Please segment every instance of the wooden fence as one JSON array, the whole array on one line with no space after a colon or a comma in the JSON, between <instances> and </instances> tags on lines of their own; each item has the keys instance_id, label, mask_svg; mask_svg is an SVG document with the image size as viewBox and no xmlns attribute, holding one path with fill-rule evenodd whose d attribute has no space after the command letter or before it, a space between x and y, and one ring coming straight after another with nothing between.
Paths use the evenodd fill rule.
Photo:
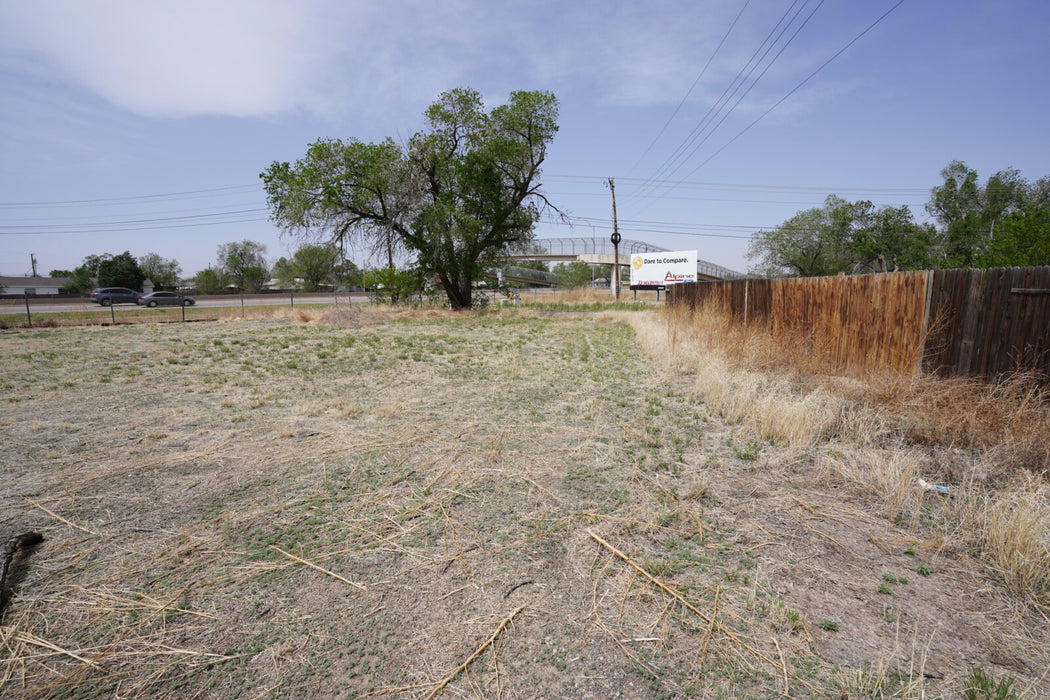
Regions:
<instances>
[{"instance_id":1,"label":"wooden fence","mask_svg":"<svg viewBox=\"0 0 1050 700\"><path fill-rule=\"evenodd\" d=\"M1050 267L943 270L872 275L770 280L755 279L679 284L668 289L668 304L721 312L742 325L764 327L785 338L793 336L845 368L887 368L908 372L920 370L942 374L993 378L1015 370L1034 371L1050 377Z\"/></svg>"}]
</instances>

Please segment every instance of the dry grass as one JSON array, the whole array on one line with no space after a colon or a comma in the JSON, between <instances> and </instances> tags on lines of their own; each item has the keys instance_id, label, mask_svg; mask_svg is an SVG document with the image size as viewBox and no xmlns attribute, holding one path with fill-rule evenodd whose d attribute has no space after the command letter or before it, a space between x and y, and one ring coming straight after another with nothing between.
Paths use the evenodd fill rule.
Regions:
<instances>
[{"instance_id":1,"label":"dry grass","mask_svg":"<svg viewBox=\"0 0 1050 700\"><path fill-rule=\"evenodd\" d=\"M674 309L666 313L668 363L695 373L695 391L728 420L743 422L761 438L803 448L822 445L821 468L825 478L861 485L882 504L886 518L907 524L914 530L934 524L961 542L982 550L1010 589L1018 596L1050 611L1050 513L1046 487L1050 469L1050 389L1035 376L1017 375L991 385L976 381L871 372L846 377L822 362L789 337L778 337L761 328L745 328L717 312ZM932 517L925 490L918 486L919 480L948 486L953 501Z\"/></svg>"},{"instance_id":2,"label":"dry grass","mask_svg":"<svg viewBox=\"0 0 1050 700\"><path fill-rule=\"evenodd\" d=\"M851 691L842 669L882 669L927 694L957 694L971 663L1012 673L1039 692L1048 636L978 565L935 540L930 504L956 504L931 494L896 505L897 516L919 514L915 528L869 503L890 497L841 475L848 468L868 475L877 461L850 457L853 448L889 450L879 431L891 430L835 393L831 381L807 404L803 384L749 379L727 362L722 384L777 397L765 413L792 415L766 431L760 455L745 454L757 427L720 417L694 393L698 370L686 364L690 332L671 343L658 311L507 309L469 314L367 307L299 308L280 316L213 323L37 329L0 335L2 364L0 534L40 529L48 540L17 560L0 632L0 694L6 698L475 697L838 697ZM886 572L918 579L912 545L935 575L896 586L892 598L874 591ZM876 426L864 441L848 435L867 420ZM803 419L826 406L827 416L810 425ZM834 633L817 626L826 617L840 624Z\"/></svg>"},{"instance_id":3,"label":"dry grass","mask_svg":"<svg viewBox=\"0 0 1050 700\"><path fill-rule=\"evenodd\" d=\"M464 314L441 311L343 307L218 323L39 329L3 336L4 387L2 459L10 467L0 517L3 531L40 527L48 539L20 562L0 641L0 678L4 697L239 697L470 694L480 697L609 696L630 687L634 693L680 695L739 683L760 693L765 683L760 656L735 657L741 642L781 665L763 614L740 607L748 586L722 580L744 552L706 514L704 478L680 464L696 433L691 402L670 389L637 350L631 329L610 314L533 314L527 310ZM595 533L659 573L660 580L701 609L709 592L719 591L718 614L745 615L754 630L716 627L704 644L639 577L615 567L587 533ZM829 675L817 665L789 673L787 681L802 688ZM811 649L784 648L784 662L813 657ZM123 362L114 364L111 347L122 347ZM726 553L724 562L709 555L710 545ZM705 676L695 678L703 645Z\"/></svg>"},{"instance_id":4,"label":"dry grass","mask_svg":"<svg viewBox=\"0 0 1050 700\"><path fill-rule=\"evenodd\" d=\"M1050 611L1050 491L1045 480L1028 477L984 502L979 524L985 529L980 534L994 565L1011 591L1022 597L1032 597L1046 609Z\"/></svg>"}]
</instances>

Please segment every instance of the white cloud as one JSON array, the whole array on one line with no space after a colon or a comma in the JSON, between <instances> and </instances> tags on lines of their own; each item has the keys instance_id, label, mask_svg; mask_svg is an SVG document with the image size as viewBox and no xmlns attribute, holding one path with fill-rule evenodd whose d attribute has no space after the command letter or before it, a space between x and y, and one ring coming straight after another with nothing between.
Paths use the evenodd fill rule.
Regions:
<instances>
[{"instance_id":1,"label":"white cloud","mask_svg":"<svg viewBox=\"0 0 1050 700\"><path fill-rule=\"evenodd\" d=\"M86 87L118 106L148 116L182 116L213 114L241 116L274 113L301 105L318 86L314 78L333 49L321 33L311 32L318 15L309 9L318 3L253 0L181 0L177 2L100 0L88 3L75 0L42 0L32 3L7 3L0 15L9 48L18 47L30 57L50 63L67 78Z\"/></svg>"},{"instance_id":2,"label":"white cloud","mask_svg":"<svg viewBox=\"0 0 1050 700\"><path fill-rule=\"evenodd\" d=\"M695 3L678 0L652 0L643 6L602 2L454 0L388 0L378 3L307 0L38 0L0 4L0 52L44 62L66 79L137 115L179 117L199 115L264 116L303 110L332 118L352 113L376 122L418 113L443 90L468 84L500 100L512 89L549 89L583 99L628 106L674 105L684 95L740 5L736 2ZM704 83L723 84L729 65L715 66ZM706 84L692 97L702 100Z\"/></svg>"}]
</instances>

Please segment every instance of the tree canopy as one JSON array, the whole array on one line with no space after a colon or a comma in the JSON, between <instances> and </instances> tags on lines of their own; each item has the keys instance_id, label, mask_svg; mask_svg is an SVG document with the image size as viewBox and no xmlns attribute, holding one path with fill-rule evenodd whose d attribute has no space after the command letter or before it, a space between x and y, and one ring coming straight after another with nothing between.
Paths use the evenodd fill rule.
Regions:
<instances>
[{"instance_id":1,"label":"tree canopy","mask_svg":"<svg viewBox=\"0 0 1050 700\"><path fill-rule=\"evenodd\" d=\"M760 263L754 271L767 276L818 276L904 269L920 269L929 265L934 232L931 226L916 223L908 207L885 207L878 209L869 201L849 202L830 194L823 207L802 211L771 231L760 231L753 240L748 255L749 259L758 259Z\"/></svg>"},{"instance_id":2,"label":"tree canopy","mask_svg":"<svg viewBox=\"0 0 1050 700\"><path fill-rule=\"evenodd\" d=\"M219 268L224 278L231 284L246 292L256 292L260 290L265 282L268 273L267 264L264 256L266 251L265 245L249 240L221 244L218 248L218 258Z\"/></svg>"},{"instance_id":3,"label":"tree canopy","mask_svg":"<svg viewBox=\"0 0 1050 700\"><path fill-rule=\"evenodd\" d=\"M933 188L927 211L942 227L944 267L983 267L1045 265L1050 264L1050 177L1044 177L1034 183L1027 182L1016 169L1006 169L993 174L982 187L977 172L960 161L953 161L941 173L943 184Z\"/></svg>"},{"instance_id":4,"label":"tree canopy","mask_svg":"<svg viewBox=\"0 0 1050 700\"><path fill-rule=\"evenodd\" d=\"M173 289L178 286L180 276L182 272L181 266L175 259L166 259L156 253L149 253L138 259L139 266L146 278L153 282L155 287Z\"/></svg>"},{"instance_id":5,"label":"tree canopy","mask_svg":"<svg viewBox=\"0 0 1050 700\"><path fill-rule=\"evenodd\" d=\"M982 186L976 171L955 160L941 172L943 183L933 188L925 210L938 224L916 222L907 206L877 208L869 201L849 202L831 194L822 207L802 211L770 231L758 231L753 240L747 257L757 261L751 272L768 276L812 276L895 270L962 267L1032 266L1050 264L1050 176L1030 184L1014 168L996 172Z\"/></svg>"},{"instance_id":6,"label":"tree canopy","mask_svg":"<svg viewBox=\"0 0 1050 700\"><path fill-rule=\"evenodd\" d=\"M281 258L274 266L274 274L283 283L293 287L299 286L305 292L317 291L321 285L335 282L338 276L340 261L340 255L338 249L330 245L316 245L306 244L297 249L291 260Z\"/></svg>"},{"instance_id":7,"label":"tree canopy","mask_svg":"<svg viewBox=\"0 0 1050 700\"><path fill-rule=\"evenodd\" d=\"M117 286L130 288L134 290L141 290L143 282L146 278L134 257L128 250L123 253L100 261L98 266L97 279L98 286L103 287Z\"/></svg>"},{"instance_id":8,"label":"tree canopy","mask_svg":"<svg viewBox=\"0 0 1050 700\"><path fill-rule=\"evenodd\" d=\"M528 244L542 207L548 205L538 183L547 148L557 131L558 102L551 92L513 92L508 103L484 112L480 93L461 87L444 93L425 112L427 128L411 137L403 147L390 138L378 143L322 138L309 147L305 157L293 164L275 161L262 175L273 220L286 232L300 235L322 230L340 247L357 238L389 251L388 266L393 267L393 249L398 245L415 254L420 269L438 279L454 309L470 308L473 284L486 266L500 264L508 252Z\"/></svg>"}]
</instances>

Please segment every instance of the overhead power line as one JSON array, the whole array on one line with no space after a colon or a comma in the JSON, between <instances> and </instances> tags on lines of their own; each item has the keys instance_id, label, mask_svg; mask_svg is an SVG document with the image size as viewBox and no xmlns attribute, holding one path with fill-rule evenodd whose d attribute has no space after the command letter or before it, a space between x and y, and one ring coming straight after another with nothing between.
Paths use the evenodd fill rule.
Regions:
<instances>
[{"instance_id":1,"label":"overhead power line","mask_svg":"<svg viewBox=\"0 0 1050 700\"><path fill-rule=\"evenodd\" d=\"M881 187L877 186L859 187L783 185L731 183L682 180L635 178L616 176L617 182L642 184L653 183L670 188L694 188L724 190L765 191L781 193L817 193L822 192L828 194L846 193L857 194L917 194L929 195L930 187ZM548 181L564 180L572 182L584 181L602 185L608 178L603 176L577 175L559 175L545 176Z\"/></svg>"},{"instance_id":2,"label":"overhead power line","mask_svg":"<svg viewBox=\"0 0 1050 700\"><path fill-rule=\"evenodd\" d=\"M705 160L688 173L687 177L691 176L723 151L770 113L778 107L832 62L878 25L901 5L906 1L900 0L883 14L806 77L775 103Z\"/></svg>"},{"instance_id":3,"label":"overhead power line","mask_svg":"<svg viewBox=\"0 0 1050 700\"><path fill-rule=\"evenodd\" d=\"M267 211L264 207L209 214L200 214L170 217L110 220L92 223L40 224L0 225L0 235L88 234L108 232L151 230L197 226L205 226L234 223L264 222L267 218L258 215Z\"/></svg>"},{"instance_id":4,"label":"overhead power line","mask_svg":"<svg viewBox=\"0 0 1050 700\"><path fill-rule=\"evenodd\" d=\"M805 0L796 8L800 0L794 0L734 78L687 137L653 174L652 179L672 175L679 170L714 133L735 110L742 100L747 96L813 17L825 0L820 0L770 60L765 60L796 21L810 1ZM764 62L764 67L756 78L751 78ZM736 97L736 101L729 105Z\"/></svg>"},{"instance_id":5,"label":"overhead power line","mask_svg":"<svg viewBox=\"0 0 1050 700\"><path fill-rule=\"evenodd\" d=\"M168 193L93 199L23 202L0 202L0 207L53 207L125 204L170 198L181 198L192 199L201 196L219 196L215 193L251 189L260 189L258 184L251 185L239 185L197 190Z\"/></svg>"},{"instance_id":6,"label":"overhead power line","mask_svg":"<svg viewBox=\"0 0 1050 700\"><path fill-rule=\"evenodd\" d=\"M631 169L632 171L637 168L662 136L679 112L709 68L749 5L752 0L746 0L741 8L700 72L675 109Z\"/></svg>"}]
</instances>

